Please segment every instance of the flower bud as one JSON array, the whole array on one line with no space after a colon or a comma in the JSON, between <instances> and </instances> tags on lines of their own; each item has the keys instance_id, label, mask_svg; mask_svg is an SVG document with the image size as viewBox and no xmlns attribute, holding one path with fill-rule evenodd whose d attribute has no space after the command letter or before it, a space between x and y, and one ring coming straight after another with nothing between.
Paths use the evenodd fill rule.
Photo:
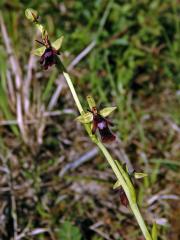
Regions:
<instances>
[{"instance_id":1,"label":"flower bud","mask_svg":"<svg viewBox=\"0 0 180 240\"><path fill-rule=\"evenodd\" d=\"M32 22L36 22L38 18L38 12L35 10L31 8L29 8L25 10L25 14L28 20L30 20Z\"/></svg>"}]
</instances>

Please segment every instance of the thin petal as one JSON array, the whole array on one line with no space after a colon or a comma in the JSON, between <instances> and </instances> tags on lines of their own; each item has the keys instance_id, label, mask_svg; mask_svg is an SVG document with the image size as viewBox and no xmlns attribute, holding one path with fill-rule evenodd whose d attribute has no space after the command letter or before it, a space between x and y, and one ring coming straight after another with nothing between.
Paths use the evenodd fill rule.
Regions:
<instances>
[{"instance_id":1,"label":"thin petal","mask_svg":"<svg viewBox=\"0 0 180 240\"><path fill-rule=\"evenodd\" d=\"M90 95L89 95L85 98L87 98L87 101L89 105L90 110L91 109L95 107L96 107L95 101L93 97Z\"/></svg>"}]
</instances>

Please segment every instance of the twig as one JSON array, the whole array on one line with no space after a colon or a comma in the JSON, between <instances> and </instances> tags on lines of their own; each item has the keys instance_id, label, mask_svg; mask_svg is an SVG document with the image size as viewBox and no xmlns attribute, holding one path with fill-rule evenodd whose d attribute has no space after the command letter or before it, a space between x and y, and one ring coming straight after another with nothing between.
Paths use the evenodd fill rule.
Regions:
<instances>
[{"instance_id":1,"label":"twig","mask_svg":"<svg viewBox=\"0 0 180 240\"><path fill-rule=\"evenodd\" d=\"M93 149L87 152L79 158L71 163L70 163L66 165L65 166L60 172L59 176L61 177L65 175L68 171L73 170L77 168L86 162L92 159L99 153L99 149L96 147L93 148Z\"/></svg>"},{"instance_id":2,"label":"twig","mask_svg":"<svg viewBox=\"0 0 180 240\"><path fill-rule=\"evenodd\" d=\"M74 59L67 68L68 71L71 71L84 57L90 53L92 49L96 46L97 43L96 40L93 40L85 49L84 48L82 52L78 54L78 56L74 58Z\"/></svg>"},{"instance_id":3,"label":"twig","mask_svg":"<svg viewBox=\"0 0 180 240\"><path fill-rule=\"evenodd\" d=\"M12 174L10 166L10 164L8 164L8 158L9 160L10 156L5 157L1 155L0 156L0 157L2 160L4 167L7 171L6 170L7 175L7 179L8 183L10 196L11 202L11 216L13 220L13 239L16 240L17 240L18 232L17 214L16 209L16 201L14 193L13 180Z\"/></svg>"},{"instance_id":4,"label":"twig","mask_svg":"<svg viewBox=\"0 0 180 240\"><path fill-rule=\"evenodd\" d=\"M173 121L170 117L165 117L166 122L170 125L173 130L179 133L180 133L180 127L174 122Z\"/></svg>"},{"instance_id":5,"label":"twig","mask_svg":"<svg viewBox=\"0 0 180 240\"><path fill-rule=\"evenodd\" d=\"M57 87L54 93L51 98L47 108L48 110L52 110L56 104L58 100L60 94L65 85L64 79L62 75L62 74L58 77L60 78L56 81L60 82Z\"/></svg>"},{"instance_id":6,"label":"twig","mask_svg":"<svg viewBox=\"0 0 180 240\"><path fill-rule=\"evenodd\" d=\"M7 82L8 90L10 98L10 99L14 106L16 100L15 93L15 91L13 83L11 74L9 70L7 70L6 73Z\"/></svg>"},{"instance_id":7,"label":"twig","mask_svg":"<svg viewBox=\"0 0 180 240\"><path fill-rule=\"evenodd\" d=\"M28 232L29 232L30 222L28 222L27 226L24 228L22 232L18 235L16 240L19 240L25 238Z\"/></svg>"},{"instance_id":8,"label":"twig","mask_svg":"<svg viewBox=\"0 0 180 240\"><path fill-rule=\"evenodd\" d=\"M174 194L163 194L165 195L159 194L155 194L157 195L154 195L150 198L147 200L147 203L150 205L154 203L156 201L160 199L166 199L179 200L180 198L180 197Z\"/></svg>"},{"instance_id":9,"label":"twig","mask_svg":"<svg viewBox=\"0 0 180 240\"><path fill-rule=\"evenodd\" d=\"M41 117L53 117L65 114L71 114L75 115L75 111L71 109L65 109L61 111L60 111L44 112L42 116ZM16 120L8 120L6 121L0 121L0 126L16 125L18 124L18 121ZM39 121L40 117L38 118L39 117L29 120L24 121L24 124L28 124L26 125L37 123Z\"/></svg>"},{"instance_id":10,"label":"twig","mask_svg":"<svg viewBox=\"0 0 180 240\"><path fill-rule=\"evenodd\" d=\"M95 232L102 237L107 240L112 240L107 234L102 232L102 231L98 229L96 229L100 226L104 224L101 222L97 222L99 223L96 223L90 226L90 229Z\"/></svg>"},{"instance_id":11,"label":"twig","mask_svg":"<svg viewBox=\"0 0 180 240\"><path fill-rule=\"evenodd\" d=\"M11 42L6 29L2 15L1 13L0 15L0 20L1 30L3 38L6 48L7 52L9 56L9 60L11 65L12 71L14 75L15 79L16 91L16 110L18 125L22 135L23 140L26 142L26 134L23 123L22 105L21 92L22 81L21 72L20 68L19 63L14 54L12 49Z\"/></svg>"},{"instance_id":12,"label":"twig","mask_svg":"<svg viewBox=\"0 0 180 240\"><path fill-rule=\"evenodd\" d=\"M29 111L30 102L29 100L30 86L32 78L32 74L34 66L35 66L36 60L35 56L32 54L30 54L30 55L27 67L27 74L24 80L23 88L24 102L24 110L26 114L27 115Z\"/></svg>"}]
</instances>

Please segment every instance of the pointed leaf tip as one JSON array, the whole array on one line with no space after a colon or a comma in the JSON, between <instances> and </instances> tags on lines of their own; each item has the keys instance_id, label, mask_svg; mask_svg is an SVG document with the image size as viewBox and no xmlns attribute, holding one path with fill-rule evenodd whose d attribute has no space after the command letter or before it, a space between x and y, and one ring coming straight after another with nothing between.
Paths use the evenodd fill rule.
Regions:
<instances>
[{"instance_id":1,"label":"pointed leaf tip","mask_svg":"<svg viewBox=\"0 0 180 240\"><path fill-rule=\"evenodd\" d=\"M121 184L119 180L118 179L114 185L113 184L113 189L116 189L120 187L121 185Z\"/></svg>"}]
</instances>

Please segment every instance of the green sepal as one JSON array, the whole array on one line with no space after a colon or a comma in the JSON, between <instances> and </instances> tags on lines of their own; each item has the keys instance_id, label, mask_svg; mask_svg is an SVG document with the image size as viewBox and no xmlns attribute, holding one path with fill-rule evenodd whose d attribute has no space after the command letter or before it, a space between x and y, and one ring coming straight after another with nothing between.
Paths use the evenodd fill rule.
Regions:
<instances>
[{"instance_id":1,"label":"green sepal","mask_svg":"<svg viewBox=\"0 0 180 240\"><path fill-rule=\"evenodd\" d=\"M144 173L136 173L135 171L134 176L136 179L140 179L148 176L148 174Z\"/></svg>"},{"instance_id":2,"label":"green sepal","mask_svg":"<svg viewBox=\"0 0 180 240\"><path fill-rule=\"evenodd\" d=\"M152 232L152 240L157 240L158 236L158 234L157 223L155 222L153 223Z\"/></svg>"},{"instance_id":3,"label":"green sepal","mask_svg":"<svg viewBox=\"0 0 180 240\"><path fill-rule=\"evenodd\" d=\"M86 113L77 117L76 120L77 121L78 121L85 124L92 122L93 118L93 114L89 112Z\"/></svg>"},{"instance_id":4,"label":"green sepal","mask_svg":"<svg viewBox=\"0 0 180 240\"><path fill-rule=\"evenodd\" d=\"M102 108L104 109L100 110L100 115L103 115L101 116L106 117L112 113L117 107L105 107L107 108Z\"/></svg>"},{"instance_id":5,"label":"green sepal","mask_svg":"<svg viewBox=\"0 0 180 240\"><path fill-rule=\"evenodd\" d=\"M114 185L113 184L113 189L116 189L120 187L121 185L121 184L119 180L118 179Z\"/></svg>"},{"instance_id":6,"label":"green sepal","mask_svg":"<svg viewBox=\"0 0 180 240\"><path fill-rule=\"evenodd\" d=\"M42 56L42 55L44 52L46 48L45 46L38 48L33 50L32 53L37 56Z\"/></svg>"},{"instance_id":7,"label":"green sepal","mask_svg":"<svg viewBox=\"0 0 180 240\"><path fill-rule=\"evenodd\" d=\"M56 49L57 50L59 50L61 48L64 37L65 36L61 36L61 37L57 39L57 40L52 43L52 47Z\"/></svg>"}]
</instances>

